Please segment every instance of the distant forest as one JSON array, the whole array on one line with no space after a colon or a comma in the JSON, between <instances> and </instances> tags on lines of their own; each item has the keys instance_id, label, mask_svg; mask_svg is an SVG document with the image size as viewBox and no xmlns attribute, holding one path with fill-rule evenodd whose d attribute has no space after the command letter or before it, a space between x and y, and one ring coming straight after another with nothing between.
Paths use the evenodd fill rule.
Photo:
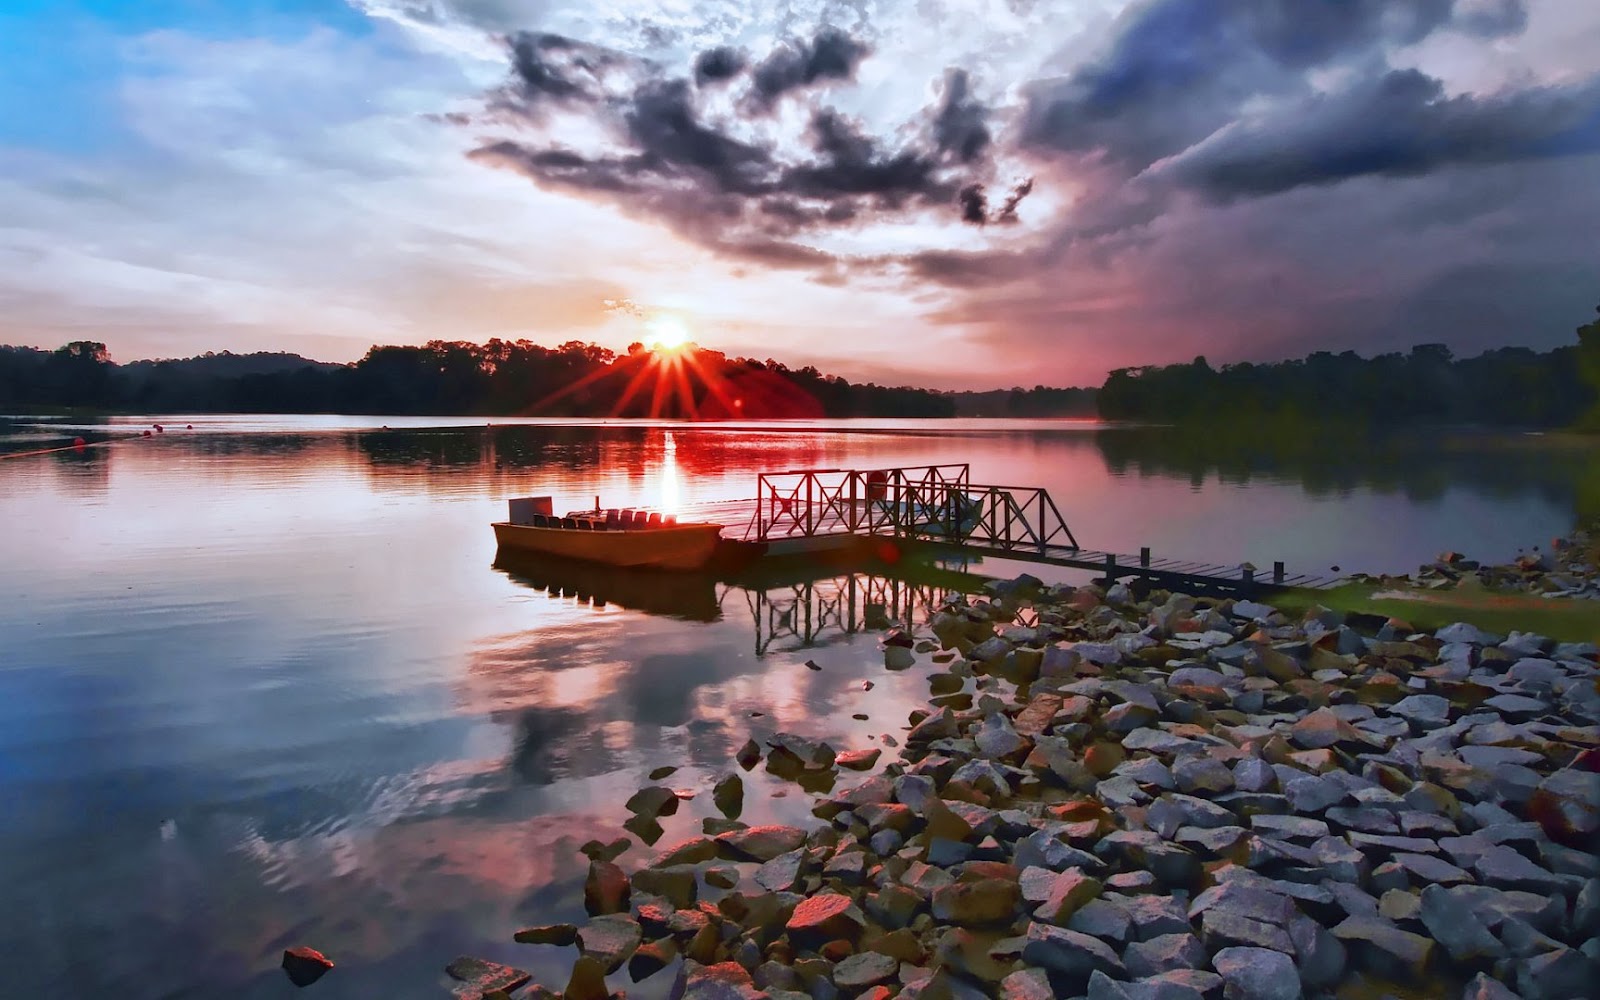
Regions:
<instances>
[{"instance_id":1,"label":"distant forest","mask_svg":"<svg viewBox=\"0 0 1600 1000\"><path fill-rule=\"evenodd\" d=\"M1445 345L1427 344L1366 359L1353 352L1318 352L1298 360L1264 364L1239 363L1213 368L1203 356L1185 364L1113 370L1098 393L1098 411L1104 419L1164 423L1356 422L1383 426L1432 424L1551 428L1577 426L1600 431L1600 324L1600 319L1578 329L1578 344L1541 353L1522 347L1501 348L1458 360Z\"/></svg>"},{"instance_id":2,"label":"distant forest","mask_svg":"<svg viewBox=\"0 0 1600 1000\"><path fill-rule=\"evenodd\" d=\"M808 367L792 369L776 361L733 358L705 349L663 355L634 344L623 354L575 341L551 348L524 341L491 340L484 345L436 340L420 346L375 346L355 364L321 364L293 354L208 354L191 359L113 363L102 343L81 340L54 350L0 346L0 412L75 408L131 412L274 412L419 415L644 416L750 419L826 417L1090 417L1151 423L1246 424L1254 422L1478 425L1541 428L1578 426L1600 431L1600 326L1600 319L1578 329L1578 344L1543 352L1512 346L1458 360L1444 345L1426 344L1376 357L1318 352L1298 360L1213 367L1202 356L1187 364L1118 369L1098 388L1035 388L955 393L853 382Z\"/></svg>"}]
</instances>

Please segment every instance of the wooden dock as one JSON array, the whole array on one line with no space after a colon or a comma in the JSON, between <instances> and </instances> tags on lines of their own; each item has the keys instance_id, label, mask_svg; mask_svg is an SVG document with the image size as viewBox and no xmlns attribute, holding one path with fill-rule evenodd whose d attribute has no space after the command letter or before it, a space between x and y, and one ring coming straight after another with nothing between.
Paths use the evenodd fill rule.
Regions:
<instances>
[{"instance_id":1,"label":"wooden dock","mask_svg":"<svg viewBox=\"0 0 1600 1000\"><path fill-rule=\"evenodd\" d=\"M883 544L1093 571L1103 580L1142 580L1164 588L1241 595L1284 589L1327 589L1344 582L1341 576L1289 572L1281 561L1264 572L1245 562L1234 566L1181 559L1153 557L1148 547L1135 554L1081 548L1047 491L1037 488L973 484L965 464L864 470L827 469L761 474L754 498L700 504L678 511L681 517L722 523L725 549L736 558L822 555Z\"/></svg>"}]
</instances>

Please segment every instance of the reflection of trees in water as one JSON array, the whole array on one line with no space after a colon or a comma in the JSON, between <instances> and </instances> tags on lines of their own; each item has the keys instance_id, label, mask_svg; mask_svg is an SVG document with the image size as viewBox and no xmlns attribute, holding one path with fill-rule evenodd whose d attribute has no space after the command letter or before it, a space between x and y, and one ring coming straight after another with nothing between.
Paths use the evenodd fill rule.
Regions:
<instances>
[{"instance_id":1,"label":"reflection of trees in water","mask_svg":"<svg viewBox=\"0 0 1600 1000\"><path fill-rule=\"evenodd\" d=\"M1449 490L1461 488L1502 501L1531 495L1555 504L1577 507L1580 480L1600 467L1600 448L1500 435L1440 432L1431 436L1418 433L1369 434L1321 425L1280 425L1268 427L1156 427L1107 429L1095 435L1096 444L1112 474L1186 478L1197 487L1212 475L1226 483L1243 484L1259 478L1297 482L1314 498L1361 490L1400 494L1417 503L1436 500Z\"/></svg>"}]
</instances>

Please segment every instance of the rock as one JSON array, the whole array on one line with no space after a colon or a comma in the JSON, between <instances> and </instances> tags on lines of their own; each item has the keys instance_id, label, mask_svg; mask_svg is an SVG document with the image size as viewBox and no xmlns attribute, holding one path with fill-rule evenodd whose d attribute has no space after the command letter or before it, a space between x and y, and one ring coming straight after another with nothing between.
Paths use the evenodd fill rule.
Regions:
<instances>
[{"instance_id":1,"label":"rock","mask_svg":"<svg viewBox=\"0 0 1600 1000\"><path fill-rule=\"evenodd\" d=\"M1299 720L1291 728L1291 741L1304 748L1312 750L1343 746L1364 749L1372 747L1375 741L1340 718L1329 709L1323 708L1310 713Z\"/></svg>"},{"instance_id":2,"label":"rock","mask_svg":"<svg viewBox=\"0 0 1600 1000\"><path fill-rule=\"evenodd\" d=\"M1212 957L1212 966L1223 979L1223 996L1229 1000L1298 1000L1302 995L1301 982L1292 960L1288 955L1277 951L1250 947L1229 947L1219 951Z\"/></svg>"},{"instance_id":3,"label":"rock","mask_svg":"<svg viewBox=\"0 0 1600 1000\"><path fill-rule=\"evenodd\" d=\"M1099 896L1102 890L1102 882L1085 874L1079 869L1074 868L1057 875L1045 900L1033 911L1036 919L1058 925L1065 925L1082 906Z\"/></svg>"},{"instance_id":4,"label":"rock","mask_svg":"<svg viewBox=\"0 0 1600 1000\"><path fill-rule=\"evenodd\" d=\"M1277 777L1270 765L1257 757L1243 758L1234 765L1233 774L1235 786L1242 792L1269 792L1277 787Z\"/></svg>"},{"instance_id":5,"label":"rock","mask_svg":"<svg viewBox=\"0 0 1600 1000\"><path fill-rule=\"evenodd\" d=\"M1505 955L1504 946L1488 930L1471 907L1464 906L1452 898L1447 890L1438 885L1429 885L1421 892L1419 916L1431 935L1457 963L1468 964L1481 960L1492 961Z\"/></svg>"},{"instance_id":6,"label":"rock","mask_svg":"<svg viewBox=\"0 0 1600 1000\"><path fill-rule=\"evenodd\" d=\"M721 848L722 854L730 860L765 862L802 846L806 840L805 831L795 827L775 825L766 825L743 829L719 835L715 838Z\"/></svg>"},{"instance_id":7,"label":"rock","mask_svg":"<svg viewBox=\"0 0 1600 1000\"><path fill-rule=\"evenodd\" d=\"M639 869L632 877L634 891L661 897L671 902L674 907L684 909L693 906L697 898L697 869L692 865L676 865L668 867Z\"/></svg>"},{"instance_id":8,"label":"rock","mask_svg":"<svg viewBox=\"0 0 1600 1000\"><path fill-rule=\"evenodd\" d=\"M833 893L823 893L802 900L795 908L786 925L786 930L797 943L810 942L814 945L841 938L852 939L860 933L865 921L850 897Z\"/></svg>"},{"instance_id":9,"label":"rock","mask_svg":"<svg viewBox=\"0 0 1600 1000\"><path fill-rule=\"evenodd\" d=\"M486 994L497 990L509 993L531 981L532 975L520 969L462 955L445 967L446 974L464 984L453 990L460 997L476 1000Z\"/></svg>"},{"instance_id":10,"label":"rock","mask_svg":"<svg viewBox=\"0 0 1600 1000\"><path fill-rule=\"evenodd\" d=\"M852 995L870 987L890 982L896 978L900 964L892 957L871 951L865 951L844 959L835 966L833 972L834 983Z\"/></svg>"},{"instance_id":11,"label":"rock","mask_svg":"<svg viewBox=\"0 0 1600 1000\"><path fill-rule=\"evenodd\" d=\"M1205 964L1207 953L1199 940L1190 933L1175 933L1155 937L1148 940L1131 944L1124 951L1122 957L1129 974L1137 978L1144 978L1179 969L1195 969Z\"/></svg>"},{"instance_id":12,"label":"rock","mask_svg":"<svg viewBox=\"0 0 1600 1000\"><path fill-rule=\"evenodd\" d=\"M1404 980L1420 981L1426 975L1435 944L1427 938L1404 931L1380 917L1350 917L1332 929L1333 935L1353 949L1364 967L1378 975Z\"/></svg>"},{"instance_id":13,"label":"rock","mask_svg":"<svg viewBox=\"0 0 1600 1000\"><path fill-rule=\"evenodd\" d=\"M1201 936L1208 949L1214 950L1237 946L1271 950L1290 955L1294 954L1294 946L1287 932L1280 927L1227 910L1214 908L1205 911L1201 920Z\"/></svg>"},{"instance_id":14,"label":"rock","mask_svg":"<svg viewBox=\"0 0 1600 1000\"><path fill-rule=\"evenodd\" d=\"M744 785L738 774L734 773L725 776L713 786L713 801L720 812L730 819L737 819L742 811L744 796Z\"/></svg>"},{"instance_id":15,"label":"rock","mask_svg":"<svg viewBox=\"0 0 1600 1000\"><path fill-rule=\"evenodd\" d=\"M1095 938L1072 931L1035 922L1029 924L1021 957L1027 964L1058 972L1070 978L1083 978L1097 970L1120 979L1126 975L1122 962L1107 945Z\"/></svg>"},{"instance_id":16,"label":"rock","mask_svg":"<svg viewBox=\"0 0 1600 1000\"><path fill-rule=\"evenodd\" d=\"M801 848L781 855L761 865L754 874L754 880L764 888L774 892L781 892L793 890L799 881L807 853Z\"/></svg>"},{"instance_id":17,"label":"rock","mask_svg":"<svg viewBox=\"0 0 1600 1000\"><path fill-rule=\"evenodd\" d=\"M761 749L754 739L750 739L736 752L736 760L741 767L747 771L752 769L761 758Z\"/></svg>"},{"instance_id":18,"label":"rock","mask_svg":"<svg viewBox=\"0 0 1600 1000\"><path fill-rule=\"evenodd\" d=\"M1496 980L1483 973L1479 973L1467 985L1460 1000L1523 1000L1518 995Z\"/></svg>"},{"instance_id":19,"label":"rock","mask_svg":"<svg viewBox=\"0 0 1600 1000\"><path fill-rule=\"evenodd\" d=\"M994 760L1000 760L1012 758L1028 748L1029 742L1016 731L1011 722L1004 714L996 712L986 717L973 736L979 751L984 757Z\"/></svg>"},{"instance_id":20,"label":"rock","mask_svg":"<svg viewBox=\"0 0 1600 1000\"><path fill-rule=\"evenodd\" d=\"M609 862L594 861L590 864L584 887L585 910L592 916L625 912L628 908L630 897L630 881L621 868Z\"/></svg>"},{"instance_id":21,"label":"rock","mask_svg":"<svg viewBox=\"0 0 1600 1000\"><path fill-rule=\"evenodd\" d=\"M642 941L642 931L638 921L626 914L615 914L596 917L578 931L577 944L583 953L599 962L608 974L617 971L628 959Z\"/></svg>"},{"instance_id":22,"label":"rock","mask_svg":"<svg viewBox=\"0 0 1600 1000\"><path fill-rule=\"evenodd\" d=\"M575 963L564 992L560 995L562 1000L607 1000L610 994L605 982L605 970L602 964L592 957L580 956ZM478 1000L475 996L468 1000Z\"/></svg>"},{"instance_id":23,"label":"rock","mask_svg":"<svg viewBox=\"0 0 1600 1000\"><path fill-rule=\"evenodd\" d=\"M317 981L328 971L334 967L334 963L319 951L305 946L297 946L286 949L283 953L281 966L291 982L298 987L309 986Z\"/></svg>"},{"instance_id":24,"label":"rock","mask_svg":"<svg viewBox=\"0 0 1600 1000\"><path fill-rule=\"evenodd\" d=\"M1068 929L1093 936L1120 946L1127 942L1131 928L1131 922L1125 909L1114 899L1100 898L1091 900L1079 907L1065 925ZM1033 902L1043 902L1042 898Z\"/></svg>"},{"instance_id":25,"label":"rock","mask_svg":"<svg viewBox=\"0 0 1600 1000\"><path fill-rule=\"evenodd\" d=\"M1016 882L997 880L987 880L978 882L952 884L935 890L932 897L932 910L934 918L942 922L959 926L979 926L1003 924L1010 922L1021 899L1020 888Z\"/></svg>"},{"instance_id":26,"label":"rock","mask_svg":"<svg viewBox=\"0 0 1600 1000\"><path fill-rule=\"evenodd\" d=\"M1187 757L1179 760L1172 766L1171 771L1179 789L1185 793L1199 792L1216 794L1231 791L1234 787L1234 775L1223 762L1210 757Z\"/></svg>"},{"instance_id":27,"label":"rock","mask_svg":"<svg viewBox=\"0 0 1600 1000\"><path fill-rule=\"evenodd\" d=\"M1540 894L1558 893L1565 883L1561 878L1538 866L1510 847L1497 845L1487 848L1471 865L1484 883L1497 888L1524 891Z\"/></svg>"},{"instance_id":28,"label":"rock","mask_svg":"<svg viewBox=\"0 0 1600 1000\"><path fill-rule=\"evenodd\" d=\"M1448 700L1438 695L1410 695L1388 707L1388 713L1404 718L1414 726L1424 729L1435 729L1448 724L1450 707Z\"/></svg>"},{"instance_id":29,"label":"rock","mask_svg":"<svg viewBox=\"0 0 1600 1000\"><path fill-rule=\"evenodd\" d=\"M626 801L626 808L637 816L653 819L663 815L673 815L677 811L679 800L673 790L664 786L649 786L637 792Z\"/></svg>"},{"instance_id":30,"label":"rock","mask_svg":"<svg viewBox=\"0 0 1600 1000\"><path fill-rule=\"evenodd\" d=\"M1043 969L1023 969L1011 974L1001 981L998 995L1001 1000L1055 1000L1055 994Z\"/></svg>"},{"instance_id":31,"label":"rock","mask_svg":"<svg viewBox=\"0 0 1600 1000\"><path fill-rule=\"evenodd\" d=\"M671 993L673 1000L762 1000L767 994L756 989L749 971L734 961L705 966L695 960L686 960L680 970Z\"/></svg>"},{"instance_id":32,"label":"rock","mask_svg":"<svg viewBox=\"0 0 1600 1000\"><path fill-rule=\"evenodd\" d=\"M597 840L591 840L587 842L580 848L580 852L592 861L612 862L632 847L631 841L625 838L618 838L606 845Z\"/></svg>"},{"instance_id":33,"label":"rock","mask_svg":"<svg viewBox=\"0 0 1600 1000\"><path fill-rule=\"evenodd\" d=\"M576 942L578 929L575 925L567 923L536 926L517 931L514 935L514 940L518 943L569 946Z\"/></svg>"},{"instance_id":34,"label":"rock","mask_svg":"<svg viewBox=\"0 0 1600 1000\"><path fill-rule=\"evenodd\" d=\"M642 943L630 958L627 965L630 978L633 982L639 982L653 975L669 965L677 958L678 948L671 937Z\"/></svg>"},{"instance_id":35,"label":"rock","mask_svg":"<svg viewBox=\"0 0 1600 1000\"><path fill-rule=\"evenodd\" d=\"M1600 980L1600 969L1586 956L1574 949L1562 947L1525 959L1519 966L1516 979L1519 992L1526 996L1550 998L1577 998L1594 995L1595 984Z\"/></svg>"},{"instance_id":36,"label":"rock","mask_svg":"<svg viewBox=\"0 0 1600 1000\"><path fill-rule=\"evenodd\" d=\"M845 751L837 755L835 762L838 767L856 771L866 771L874 767L880 758L882 751L878 747L864 750Z\"/></svg>"},{"instance_id":37,"label":"rock","mask_svg":"<svg viewBox=\"0 0 1600 1000\"><path fill-rule=\"evenodd\" d=\"M1600 833L1600 775L1573 767L1566 767L1553 773L1538 786L1528 803L1528 811L1552 839L1567 846L1583 850L1592 849L1593 842Z\"/></svg>"}]
</instances>

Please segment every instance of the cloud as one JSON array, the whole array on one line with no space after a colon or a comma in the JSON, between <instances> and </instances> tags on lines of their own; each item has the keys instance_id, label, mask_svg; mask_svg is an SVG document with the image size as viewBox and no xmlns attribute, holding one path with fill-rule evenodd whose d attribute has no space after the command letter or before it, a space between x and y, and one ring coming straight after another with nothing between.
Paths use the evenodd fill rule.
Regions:
<instances>
[{"instance_id":1,"label":"cloud","mask_svg":"<svg viewBox=\"0 0 1600 1000\"><path fill-rule=\"evenodd\" d=\"M730 46L718 46L700 53L694 60L694 78L697 85L701 86L728 81L742 72L748 64L747 58L743 52Z\"/></svg>"},{"instance_id":2,"label":"cloud","mask_svg":"<svg viewBox=\"0 0 1600 1000\"><path fill-rule=\"evenodd\" d=\"M866 44L835 28L822 28L811 41L796 39L780 45L750 70L751 86L748 98L753 108L767 112L785 95L825 81L844 81L852 78L858 65L871 51Z\"/></svg>"},{"instance_id":3,"label":"cloud","mask_svg":"<svg viewBox=\"0 0 1600 1000\"><path fill-rule=\"evenodd\" d=\"M740 120L715 119L699 83L746 77L746 90L733 103L761 121L779 99L824 79L849 79L868 47L833 29L823 29L809 42L784 42L746 73L742 56L723 47L705 51L692 60L692 77L661 76L644 62L549 34L513 36L508 42L513 80L496 94L493 107L531 126L515 136L488 141L469 154L477 161L516 171L543 187L609 199L630 213L663 221L676 232L720 253L750 263L836 272L841 258L807 241L808 237L917 213L947 213L945 218L987 221L987 206L974 179L991 173L988 109L974 98L965 72L947 72L935 104L908 125L908 137L892 145L869 133L863 121L822 103L807 103L804 133L795 137L761 133ZM579 149L562 141L560 129L543 127L551 100L577 107L585 123L605 134L604 146ZM1025 189L1015 189L997 221L1012 221Z\"/></svg>"},{"instance_id":4,"label":"cloud","mask_svg":"<svg viewBox=\"0 0 1600 1000\"><path fill-rule=\"evenodd\" d=\"M1237 120L1163 165L1162 171L1180 183L1219 200L1270 195L1303 185L1326 185L1365 175L1412 176L1455 166L1600 153L1600 78L1578 86L1537 88L1479 98L1468 95L1446 97L1441 81L1415 70L1394 70L1334 94L1317 94L1262 116Z\"/></svg>"}]
</instances>

